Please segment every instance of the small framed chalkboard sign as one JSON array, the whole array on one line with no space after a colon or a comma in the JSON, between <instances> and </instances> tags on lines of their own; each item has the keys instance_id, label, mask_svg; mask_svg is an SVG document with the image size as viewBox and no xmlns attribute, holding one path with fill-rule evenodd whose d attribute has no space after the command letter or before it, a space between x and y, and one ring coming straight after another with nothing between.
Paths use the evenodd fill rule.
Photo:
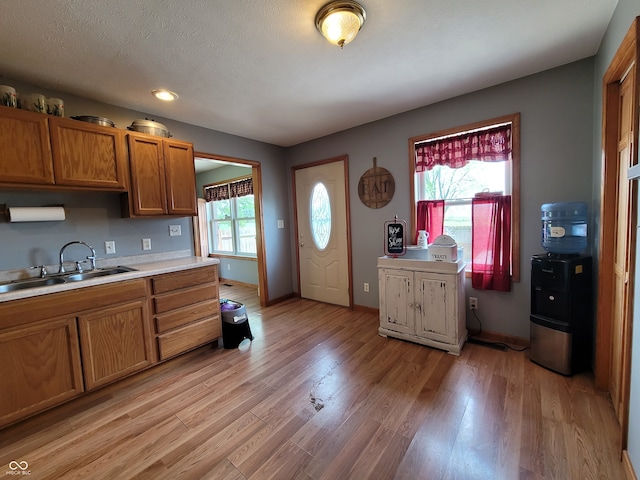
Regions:
<instances>
[{"instance_id":1,"label":"small framed chalkboard sign","mask_svg":"<svg viewBox=\"0 0 640 480\"><path fill-rule=\"evenodd\" d=\"M406 222L402 220L398 220L398 216L395 216L394 220L385 222L385 244L384 251L385 255L394 257L406 255Z\"/></svg>"}]
</instances>

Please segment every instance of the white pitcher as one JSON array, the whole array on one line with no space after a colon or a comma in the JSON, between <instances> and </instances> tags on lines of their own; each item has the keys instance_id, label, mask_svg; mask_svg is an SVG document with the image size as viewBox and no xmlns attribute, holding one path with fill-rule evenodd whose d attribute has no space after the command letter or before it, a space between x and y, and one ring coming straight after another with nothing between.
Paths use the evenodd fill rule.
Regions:
<instances>
[{"instance_id":1,"label":"white pitcher","mask_svg":"<svg viewBox=\"0 0 640 480\"><path fill-rule=\"evenodd\" d=\"M417 246L423 248L427 248L427 242L429 234L424 230L418 230Z\"/></svg>"}]
</instances>

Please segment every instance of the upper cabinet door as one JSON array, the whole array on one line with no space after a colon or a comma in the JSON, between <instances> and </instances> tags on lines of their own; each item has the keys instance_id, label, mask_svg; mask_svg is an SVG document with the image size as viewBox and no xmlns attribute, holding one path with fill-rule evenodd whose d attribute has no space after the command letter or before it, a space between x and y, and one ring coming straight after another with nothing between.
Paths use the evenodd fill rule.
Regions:
<instances>
[{"instance_id":1,"label":"upper cabinet door","mask_svg":"<svg viewBox=\"0 0 640 480\"><path fill-rule=\"evenodd\" d=\"M164 139L164 157L166 182L168 214L174 215L193 216L197 214L196 201L196 187L194 157L192 144L178 141Z\"/></svg>"},{"instance_id":2,"label":"upper cabinet door","mask_svg":"<svg viewBox=\"0 0 640 480\"><path fill-rule=\"evenodd\" d=\"M49 118L56 184L60 185L121 191L125 190L127 185L127 165L126 150L123 130L70 119L55 117Z\"/></svg>"},{"instance_id":3,"label":"upper cabinet door","mask_svg":"<svg viewBox=\"0 0 640 480\"><path fill-rule=\"evenodd\" d=\"M127 135L129 150L129 157L131 176L131 183L129 195L129 206L132 216L166 215L168 213L166 197L165 169L163 158L163 144L161 138L143 134L131 133Z\"/></svg>"},{"instance_id":4,"label":"upper cabinet door","mask_svg":"<svg viewBox=\"0 0 640 480\"><path fill-rule=\"evenodd\" d=\"M0 106L0 183L11 184L32 184L53 185L54 177L47 115Z\"/></svg>"}]
</instances>

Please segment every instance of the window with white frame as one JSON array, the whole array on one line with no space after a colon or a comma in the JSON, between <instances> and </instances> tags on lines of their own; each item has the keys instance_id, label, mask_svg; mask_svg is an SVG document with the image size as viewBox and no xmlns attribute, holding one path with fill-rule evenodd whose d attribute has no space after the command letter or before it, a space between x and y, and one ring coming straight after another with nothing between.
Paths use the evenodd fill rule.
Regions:
<instances>
[{"instance_id":1,"label":"window with white frame","mask_svg":"<svg viewBox=\"0 0 640 480\"><path fill-rule=\"evenodd\" d=\"M207 217L209 232L209 246L210 252L219 254L256 257L257 253L255 211L252 178L248 177L222 183L205 186L205 193Z\"/></svg>"},{"instance_id":2,"label":"window with white frame","mask_svg":"<svg viewBox=\"0 0 640 480\"><path fill-rule=\"evenodd\" d=\"M454 238L459 247L462 247L467 270L471 272L472 256L472 201L476 196L488 193L511 196L511 276L514 281L519 280L519 156L519 113L445 131L411 138L409 143L411 167L414 186L412 202L413 219L416 219L418 202L426 200L444 200L443 233ZM450 140L462 139L466 136L506 127L510 129L510 155L497 161L472 159L473 156L465 156L465 160L457 160L458 152L447 151L439 157L437 153L429 152L429 165L424 151L429 146L441 142L445 144ZM428 238L430 244L436 238ZM417 227L414 222L414 232Z\"/></svg>"},{"instance_id":3,"label":"window with white frame","mask_svg":"<svg viewBox=\"0 0 640 480\"><path fill-rule=\"evenodd\" d=\"M455 169L445 165L438 165L429 170L415 173L416 200L445 200L444 207L444 234L451 236L456 240L458 247L463 249L464 259L469 269L471 265L472 217L471 203L474 196L479 192L493 192L503 194L511 194L511 161L488 163L474 160L469 162L466 166ZM430 243L435 239L429 239Z\"/></svg>"}]
</instances>

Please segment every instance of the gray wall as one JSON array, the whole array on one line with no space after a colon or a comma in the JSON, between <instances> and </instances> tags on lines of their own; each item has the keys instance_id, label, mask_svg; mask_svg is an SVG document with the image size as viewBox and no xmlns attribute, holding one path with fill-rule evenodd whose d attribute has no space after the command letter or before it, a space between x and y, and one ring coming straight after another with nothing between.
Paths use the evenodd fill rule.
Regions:
<instances>
[{"instance_id":1,"label":"gray wall","mask_svg":"<svg viewBox=\"0 0 640 480\"><path fill-rule=\"evenodd\" d=\"M232 258L224 257L220 259L220 276L226 279L254 285L258 285L258 268L256 260L246 260L239 258ZM252 174L252 169L248 166L245 167L232 165L228 165L200 173L196 176L197 192L199 197L203 198L203 186L208 184L220 182Z\"/></svg>"},{"instance_id":2,"label":"gray wall","mask_svg":"<svg viewBox=\"0 0 640 480\"><path fill-rule=\"evenodd\" d=\"M46 193L0 190L0 203L12 206L32 206L64 204L68 211L68 217L64 222L23 224L0 222L0 239L2 246L0 257L0 270L22 269L35 264L56 264L60 246L71 240L83 240L95 246L99 257L105 257L104 240L116 240L116 256L140 255L193 249L192 223L190 218L166 219L120 219L119 194L85 192L81 193ZM268 300L291 294L291 261L288 228L277 229L277 219L287 218L289 210L283 148L159 117L153 117L168 127L174 138L193 142L195 151L256 161L261 163L263 171L263 213L268 289ZM90 115L106 117L114 121L118 128L126 128L133 120L151 115L89 100L66 93L25 83L15 79L3 77L2 83L15 86L19 93L37 92L61 98L65 101L65 116ZM168 227L176 224L182 226L182 237L168 237ZM152 252L142 252L141 238L152 238Z\"/></svg>"},{"instance_id":3,"label":"gray wall","mask_svg":"<svg viewBox=\"0 0 640 480\"><path fill-rule=\"evenodd\" d=\"M354 303L360 305L378 307L377 257L383 255L383 224L396 216L410 223L410 190L413 186L409 168L408 138L516 112L521 112L521 281L513 285L513 292L507 293L473 290L467 281L467 295L479 298L479 315L486 330L525 338L529 337L530 287L530 255L544 252L540 244L541 232L540 205L547 202L580 201L591 203L592 183L593 75L593 58L585 60L395 116L292 147L286 153L288 167L344 154L349 155L349 181L353 251ZM373 157L377 157L377 164L393 172L396 187L393 199L382 209L370 209L359 200L357 186L361 175L371 168ZM478 328L471 315L467 315L469 325ZM371 285L369 294L363 291L364 281Z\"/></svg>"},{"instance_id":4,"label":"gray wall","mask_svg":"<svg viewBox=\"0 0 640 480\"><path fill-rule=\"evenodd\" d=\"M640 3L636 0L619 0L615 11L596 56L594 77L596 84L594 95L593 160L593 170L594 174L592 195L594 200L595 210L595 224L599 224L599 216L602 168L601 150L602 114L602 79L612 59L634 18L640 15ZM636 474L640 474L640 333L640 281L636 275L635 282L634 303L632 352L630 404L628 439L628 453ZM636 273L640 267L640 238L637 242L638 250L637 254Z\"/></svg>"}]
</instances>

